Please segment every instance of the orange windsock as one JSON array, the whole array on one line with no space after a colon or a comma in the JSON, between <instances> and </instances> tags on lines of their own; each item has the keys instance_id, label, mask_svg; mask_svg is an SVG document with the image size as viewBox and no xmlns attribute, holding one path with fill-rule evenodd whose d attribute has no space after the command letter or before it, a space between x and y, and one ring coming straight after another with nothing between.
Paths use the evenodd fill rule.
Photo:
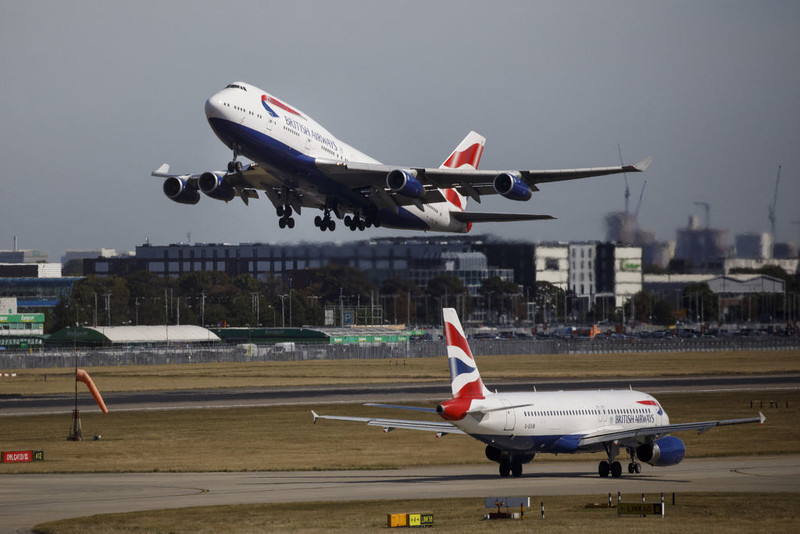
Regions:
<instances>
[{"instance_id":1,"label":"orange windsock","mask_svg":"<svg viewBox=\"0 0 800 534\"><path fill-rule=\"evenodd\" d=\"M82 382L86 384L95 401L103 412L104 413L108 413L108 410L99 392L90 377L87 372L81 369L76 369L76 381Z\"/></svg>"}]
</instances>

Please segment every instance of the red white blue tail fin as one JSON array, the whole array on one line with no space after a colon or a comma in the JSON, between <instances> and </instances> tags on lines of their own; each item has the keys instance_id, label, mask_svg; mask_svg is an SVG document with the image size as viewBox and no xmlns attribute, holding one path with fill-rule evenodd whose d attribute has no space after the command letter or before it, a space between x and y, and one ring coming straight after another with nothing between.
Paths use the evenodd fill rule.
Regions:
<instances>
[{"instance_id":1,"label":"red white blue tail fin","mask_svg":"<svg viewBox=\"0 0 800 534\"><path fill-rule=\"evenodd\" d=\"M450 372L452 396L456 398L468 397L473 398L482 398L490 394L482 381L464 332L455 309L451 308L443 308L443 316L445 335Z\"/></svg>"},{"instance_id":2,"label":"red white blue tail fin","mask_svg":"<svg viewBox=\"0 0 800 534\"><path fill-rule=\"evenodd\" d=\"M485 145L486 139L478 133L471 131L467 135L439 168L451 168L456 169L464 167L475 170L478 168L481 156Z\"/></svg>"},{"instance_id":3,"label":"red white blue tail fin","mask_svg":"<svg viewBox=\"0 0 800 534\"><path fill-rule=\"evenodd\" d=\"M478 133L471 131L467 135L455 149L440 167L456 169L463 168L477 170L483 150L485 145L486 139ZM466 197L454 189L444 189L442 192L446 199L455 207L462 211L466 210Z\"/></svg>"}]
</instances>

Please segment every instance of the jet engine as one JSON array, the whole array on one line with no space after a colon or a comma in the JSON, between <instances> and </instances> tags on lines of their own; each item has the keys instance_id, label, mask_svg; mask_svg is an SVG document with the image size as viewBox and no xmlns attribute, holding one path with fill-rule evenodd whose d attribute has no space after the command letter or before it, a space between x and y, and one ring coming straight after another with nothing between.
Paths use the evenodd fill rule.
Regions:
<instances>
[{"instance_id":1,"label":"jet engine","mask_svg":"<svg viewBox=\"0 0 800 534\"><path fill-rule=\"evenodd\" d=\"M529 200L532 196L532 192L528 185L515 175L506 172L498 174L494 179L493 186L496 192L504 197L512 200L525 201Z\"/></svg>"},{"instance_id":2,"label":"jet engine","mask_svg":"<svg viewBox=\"0 0 800 534\"><path fill-rule=\"evenodd\" d=\"M226 179L225 181L225 176L216 173L206 172L199 177L198 184L200 190L209 197L227 202L233 199L235 195L234 189Z\"/></svg>"},{"instance_id":3,"label":"jet engine","mask_svg":"<svg viewBox=\"0 0 800 534\"><path fill-rule=\"evenodd\" d=\"M681 462L685 455L686 450L684 444L679 438L672 436L666 436L651 443L647 443L639 446L636 450L636 455L638 459L653 466L669 466L676 465Z\"/></svg>"},{"instance_id":4,"label":"jet engine","mask_svg":"<svg viewBox=\"0 0 800 534\"><path fill-rule=\"evenodd\" d=\"M163 186L163 191L166 196L175 202L183 204L188 204L193 205L199 203L200 195L196 188L192 186L185 180L175 177L170 177L165 180Z\"/></svg>"},{"instance_id":5,"label":"jet engine","mask_svg":"<svg viewBox=\"0 0 800 534\"><path fill-rule=\"evenodd\" d=\"M410 198L421 199L424 195L424 187L416 178L414 172L405 170L396 169L388 173L386 181L388 187L393 192Z\"/></svg>"}]
</instances>

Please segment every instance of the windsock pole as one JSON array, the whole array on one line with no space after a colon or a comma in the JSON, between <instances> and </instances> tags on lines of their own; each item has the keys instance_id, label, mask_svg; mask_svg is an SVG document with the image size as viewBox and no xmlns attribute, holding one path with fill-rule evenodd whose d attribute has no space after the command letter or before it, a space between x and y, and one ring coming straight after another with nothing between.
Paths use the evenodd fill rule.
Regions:
<instances>
[{"instance_id":1,"label":"windsock pole","mask_svg":"<svg viewBox=\"0 0 800 534\"><path fill-rule=\"evenodd\" d=\"M80 414L78 408L78 382L77 378L78 368L78 351L76 345L75 350L75 370L76 376L74 392L75 405L73 411L72 423L70 429L70 433L67 440L72 441L82 441L82 432L80 418Z\"/></svg>"},{"instance_id":2,"label":"windsock pole","mask_svg":"<svg viewBox=\"0 0 800 534\"><path fill-rule=\"evenodd\" d=\"M108 413L108 410L99 392L87 372L76 367L75 376L75 407L73 411L73 422L68 440L74 441L78 441L82 440L82 434L79 411L77 401L77 384L79 381L85 383L91 394L103 413Z\"/></svg>"}]
</instances>

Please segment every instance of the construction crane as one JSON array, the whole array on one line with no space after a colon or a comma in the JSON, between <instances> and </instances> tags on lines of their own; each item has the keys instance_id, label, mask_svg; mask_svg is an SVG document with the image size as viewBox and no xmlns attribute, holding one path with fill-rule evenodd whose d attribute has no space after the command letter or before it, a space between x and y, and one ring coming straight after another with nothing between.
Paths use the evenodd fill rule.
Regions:
<instances>
[{"instance_id":1,"label":"construction crane","mask_svg":"<svg viewBox=\"0 0 800 534\"><path fill-rule=\"evenodd\" d=\"M781 170L781 165L779 165L778 168L773 198L771 203L768 207L768 218L770 222L771 234L772 239L773 243L775 242L776 228L776 218L775 209L777 200L778 192L778 187L780 178Z\"/></svg>"},{"instance_id":2,"label":"construction crane","mask_svg":"<svg viewBox=\"0 0 800 534\"><path fill-rule=\"evenodd\" d=\"M646 186L647 181L645 180L643 183L639 198L637 204L634 214L634 218L638 218L638 216L640 209L642 201L644 190Z\"/></svg>"},{"instance_id":3,"label":"construction crane","mask_svg":"<svg viewBox=\"0 0 800 534\"><path fill-rule=\"evenodd\" d=\"M625 192L624 196L625 206L625 213L628 214L629 212L629 204L630 192L629 185L627 177L627 173L623 173L625 181ZM621 166L624 166L622 154L621 146L622 145L618 144L618 151L620 163Z\"/></svg>"},{"instance_id":4,"label":"construction crane","mask_svg":"<svg viewBox=\"0 0 800 534\"><path fill-rule=\"evenodd\" d=\"M698 201L693 203L696 205L703 206L705 211L706 219L705 229L709 229L710 227L710 204L707 202L702 202Z\"/></svg>"}]
</instances>

